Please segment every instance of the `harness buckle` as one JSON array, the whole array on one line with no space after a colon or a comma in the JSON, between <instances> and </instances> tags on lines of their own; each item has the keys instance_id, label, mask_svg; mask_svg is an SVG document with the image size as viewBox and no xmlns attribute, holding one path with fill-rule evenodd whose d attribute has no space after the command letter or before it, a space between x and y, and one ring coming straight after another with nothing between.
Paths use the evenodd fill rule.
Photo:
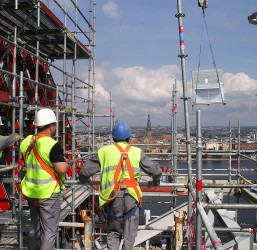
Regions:
<instances>
[{"instance_id":1,"label":"harness buckle","mask_svg":"<svg viewBox=\"0 0 257 250\"><path fill-rule=\"evenodd\" d=\"M121 155L122 160L127 160L128 158L128 152L122 152Z\"/></svg>"},{"instance_id":2,"label":"harness buckle","mask_svg":"<svg viewBox=\"0 0 257 250\"><path fill-rule=\"evenodd\" d=\"M120 189L126 189L127 187L127 185L125 184L121 184L120 187Z\"/></svg>"}]
</instances>

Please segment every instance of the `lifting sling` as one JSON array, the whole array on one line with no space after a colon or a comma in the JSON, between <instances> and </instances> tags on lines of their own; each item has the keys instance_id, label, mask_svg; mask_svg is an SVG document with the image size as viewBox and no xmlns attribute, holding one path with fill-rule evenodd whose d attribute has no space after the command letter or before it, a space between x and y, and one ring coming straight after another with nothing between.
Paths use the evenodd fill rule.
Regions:
<instances>
[{"instance_id":1,"label":"lifting sling","mask_svg":"<svg viewBox=\"0 0 257 250\"><path fill-rule=\"evenodd\" d=\"M212 58L212 61L214 68L213 74L212 74L215 81L218 85L218 92L219 100L216 102L220 103L225 104L225 99L223 93L223 89L222 78L220 70L217 69L217 66L215 61L214 54L212 46L209 35L205 14L204 7L202 12L203 16L202 27L201 35L200 50L199 55L199 59L197 73L194 80L195 88L194 90L195 92L193 100L193 106L198 103L197 92L201 93L202 96L204 91L201 88L202 83L200 82L204 80L202 79L201 78L200 73L201 55L202 49L203 31L205 25L205 27L208 39L210 50ZM209 95L208 93L208 97L209 99Z\"/></svg>"}]
</instances>

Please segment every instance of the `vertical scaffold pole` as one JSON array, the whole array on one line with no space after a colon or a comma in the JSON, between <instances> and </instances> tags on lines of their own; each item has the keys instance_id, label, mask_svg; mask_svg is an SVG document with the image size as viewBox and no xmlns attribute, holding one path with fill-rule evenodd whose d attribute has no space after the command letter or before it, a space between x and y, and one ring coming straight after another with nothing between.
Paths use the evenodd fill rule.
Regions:
<instances>
[{"instance_id":1,"label":"vertical scaffold pole","mask_svg":"<svg viewBox=\"0 0 257 250\"><path fill-rule=\"evenodd\" d=\"M182 78L183 96L182 98L184 102L184 119L185 123L186 139L187 160L188 176L188 184L192 184L192 173L191 152L191 146L190 127L189 123L188 106L188 98L186 76L186 60L185 60L187 56L185 53L184 35L183 20L182 22L184 15L186 14L182 13L182 9L181 0L177 0L177 8L178 14L177 12L176 16L178 19L179 31L180 49L180 53L178 56L181 60ZM192 198L188 190L188 221L190 220L192 213ZM189 237L188 239L188 243L187 245L188 249L191 249Z\"/></svg>"},{"instance_id":2,"label":"vertical scaffold pole","mask_svg":"<svg viewBox=\"0 0 257 250\"><path fill-rule=\"evenodd\" d=\"M177 89L176 91L177 81L175 78L175 82L173 86L172 97L172 121L171 127L172 129L171 133L172 139L172 148L171 152L172 152L171 156L172 162L172 167L171 171L174 184L175 182L176 184L177 176L177 117L176 119L177 109L176 97ZM176 191L177 191L176 187L174 187L172 193L173 194L172 199L172 206L173 208L176 207Z\"/></svg>"},{"instance_id":3,"label":"vertical scaffold pole","mask_svg":"<svg viewBox=\"0 0 257 250\"><path fill-rule=\"evenodd\" d=\"M196 202L201 204L202 200L202 144L201 125L201 111L197 109L196 114L196 119L197 125L196 123L197 131L197 135L196 154L196 166L197 164L196 170L197 168L196 175ZM197 209L196 214L196 249L201 249L202 237L202 219Z\"/></svg>"},{"instance_id":4,"label":"vertical scaffold pole","mask_svg":"<svg viewBox=\"0 0 257 250\"><path fill-rule=\"evenodd\" d=\"M23 85L23 71L20 71L20 77L19 96L19 133L22 140L24 137L23 133L24 129L24 123L23 116L24 118L23 109L24 100ZM23 245L23 233L22 218L23 208L22 199L22 195L21 188L19 188L19 206L18 229L18 239L19 249L22 249ZM21 181L22 165L22 154L20 150L19 151L18 164L19 170L19 174L18 178L19 184Z\"/></svg>"},{"instance_id":5,"label":"vertical scaffold pole","mask_svg":"<svg viewBox=\"0 0 257 250\"><path fill-rule=\"evenodd\" d=\"M239 178L240 172L240 142L241 138L240 129L240 121L238 121L238 141L237 156L237 184L240 184L240 176Z\"/></svg>"},{"instance_id":6,"label":"vertical scaffold pole","mask_svg":"<svg viewBox=\"0 0 257 250\"><path fill-rule=\"evenodd\" d=\"M93 36L94 32L92 26L90 26L89 29L89 41L90 53L91 51L88 61L88 113L88 138L89 148L88 146L89 153L93 151L94 151L94 136L93 131L94 123L93 119L95 108L95 100L94 95L95 97L95 89L94 82L92 78L92 73L94 62L93 54L94 52L94 44L92 44L93 40ZM89 19L91 23L92 21L93 15L93 11L92 0L90 0L89 13Z\"/></svg>"},{"instance_id":7,"label":"vertical scaffold pole","mask_svg":"<svg viewBox=\"0 0 257 250\"><path fill-rule=\"evenodd\" d=\"M17 78L16 74L17 72L16 68L17 64L16 60L17 58L17 28L15 25L14 34L14 42L13 61L13 71L12 90L12 106L13 104L12 111L12 133L15 133L16 111L15 113L16 105L16 84ZM15 195L16 191L15 188L15 184L13 181L12 186L12 213L14 217L16 217L15 212ZM12 149L12 164L14 167L15 163L15 146L13 146ZM15 170L14 168L12 174L14 178L15 176Z\"/></svg>"},{"instance_id":8,"label":"vertical scaffold pole","mask_svg":"<svg viewBox=\"0 0 257 250\"><path fill-rule=\"evenodd\" d=\"M91 107L90 105L90 101L88 101L88 112L89 116L88 123L88 128L89 152L92 150L94 153L95 143L95 82L94 73L95 75L94 68L95 61L94 54L94 43L95 23L95 4L96 3L91 0L90 0L89 13L89 21L91 25L89 27L89 45L91 52L89 59L88 66L88 100L92 100Z\"/></svg>"},{"instance_id":9,"label":"vertical scaffold pole","mask_svg":"<svg viewBox=\"0 0 257 250\"><path fill-rule=\"evenodd\" d=\"M228 177L228 181L230 184L231 180L231 176L232 166L231 168L232 158L231 153L232 147L231 142L232 136L231 132L232 134L231 127L231 121L229 121L229 162Z\"/></svg>"},{"instance_id":10,"label":"vertical scaffold pole","mask_svg":"<svg viewBox=\"0 0 257 250\"><path fill-rule=\"evenodd\" d=\"M74 33L75 35L74 50L74 54L72 66L72 93L71 97L72 103L71 102L72 108L72 180L76 180L75 171L75 160L76 140L76 121L75 123L76 117L76 101L75 97L76 93L76 72L77 52L77 45L76 41L77 33L77 20L78 22L77 15L77 0L76 0L75 11L75 29ZM76 190L72 189L72 206L71 204L72 210L71 208L72 222L74 223L76 222L75 203L75 191ZM75 248L75 236L76 238L75 232L75 228L72 228L72 246L74 250Z\"/></svg>"},{"instance_id":11,"label":"vertical scaffold pole","mask_svg":"<svg viewBox=\"0 0 257 250\"><path fill-rule=\"evenodd\" d=\"M65 112L66 109L67 103L67 91L68 91L67 87L67 83L68 81L66 73L67 67L66 61L67 57L67 0L65 0L64 9L65 7L64 22L64 28L65 26L64 33L64 39L63 58L63 94L62 107ZM62 118L63 122L62 129L62 146L64 150L66 147L66 138L65 140L66 132L66 113L64 112Z\"/></svg>"},{"instance_id":12,"label":"vertical scaffold pole","mask_svg":"<svg viewBox=\"0 0 257 250\"><path fill-rule=\"evenodd\" d=\"M57 119L56 132L55 131L56 135L56 141L59 142L59 87L60 86L56 85L56 95L55 106L55 110Z\"/></svg>"},{"instance_id":13,"label":"vertical scaffold pole","mask_svg":"<svg viewBox=\"0 0 257 250\"><path fill-rule=\"evenodd\" d=\"M36 61L35 78L36 85L35 86L35 94L34 92L35 100L35 112L37 112L39 104L41 103L39 103L38 88L39 90L38 80L39 64L39 41L37 41L37 45L36 54L37 56ZM37 126L35 126L35 134L37 134Z\"/></svg>"},{"instance_id":14,"label":"vertical scaffold pole","mask_svg":"<svg viewBox=\"0 0 257 250\"><path fill-rule=\"evenodd\" d=\"M237 157L237 184L240 184L240 166L241 168L240 163L240 143L241 137L240 126L240 122L238 119L238 140ZM236 192L237 202L238 204L240 200L240 196L241 190L237 189ZM236 221L237 221L238 215L238 209L235 210Z\"/></svg>"},{"instance_id":15,"label":"vertical scaffold pole","mask_svg":"<svg viewBox=\"0 0 257 250\"><path fill-rule=\"evenodd\" d=\"M112 121L113 117L113 113L112 100L112 95L110 91L110 144L114 143L113 142L112 134L113 120Z\"/></svg>"},{"instance_id":16,"label":"vertical scaffold pole","mask_svg":"<svg viewBox=\"0 0 257 250\"><path fill-rule=\"evenodd\" d=\"M178 174L177 163L177 131L177 99L177 78L175 81L174 89L173 93L174 91L174 113L173 111L174 117L173 116L174 120L173 119L174 126L174 140L173 138L174 152L173 162L175 177L175 184L177 179Z\"/></svg>"}]
</instances>

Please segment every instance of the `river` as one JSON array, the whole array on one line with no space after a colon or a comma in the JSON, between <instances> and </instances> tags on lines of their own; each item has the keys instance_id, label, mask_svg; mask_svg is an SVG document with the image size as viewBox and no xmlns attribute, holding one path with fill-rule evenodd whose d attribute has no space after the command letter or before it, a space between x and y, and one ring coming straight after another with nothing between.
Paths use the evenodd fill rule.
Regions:
<instances>
[{"instance_id":1,"label":"river","mask_svg":"<svg viewBox=\"0 0 257 250\"><path fill-rule=\"evenodd\" d=\"M141 212L141 217L140 224L144 224L144 210L147 209L151 210L151 216L158 216L166 212L171 209L171 197L164 197L160 196L156 197L152 196L144 196L143 200L143 204ZM228 178L228 174L229 160L216 160L212 161L204 160L202 162L203 176L203 180L209 179L214 180L224 179L227 180ZM240 173L246 178L252 180L257 180L257 163L249 160L240 160ZM256 211L252 210L239 210L238 217L238 223L243 227L255 227L256 221ZM178 173L186 175L187 163L186 161L178 161ZM223 203L237 203L237 199L233 194L230 196L224 196ZM187 196L177 196L177 205L181 204L187 201ZM237 161L232 161L231 166L233 174L236 174L237 166ZM160 161L160 166L166 167L170 167L172 163L165 161ZM192 167L194 176L195 175L196 163L195 161L192 161ZM239 198L239 203L247 203L243 197ZM232 180L236 180L236 176L231 176ZM218 176L218 174L222 174L222 176Z\"/></svg>"}]
</instances>

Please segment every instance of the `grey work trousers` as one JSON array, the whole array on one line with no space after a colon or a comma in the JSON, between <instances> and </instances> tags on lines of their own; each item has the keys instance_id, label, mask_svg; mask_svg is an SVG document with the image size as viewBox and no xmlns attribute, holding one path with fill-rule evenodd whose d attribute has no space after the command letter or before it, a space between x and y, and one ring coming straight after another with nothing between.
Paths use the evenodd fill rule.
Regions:
<instances>
[{"instance_id":1,"label":"grey work trousers","mask_svg":"<svg viewBox=\"0 0 257 250\"><path fill-rule=\"evenodd\" d=\"M58 194L54 194L48 199L42 199L42 200L27 198L29 204L31 221L30 224L30 228L28 234L28 250L53 250L58 230L58 226L60 217L62 198L61 193Z\"/></svg>"},{"instance_id":2,"label":"grey work trousers","mask_svg":"<svg viewBox=\"0 0 257 250\"><path fill-rule=\"evenodd\" d=\"M138 206L134 214L125 220L116 220L112 217L110 212L108 215L108 221L107 250L118 250L123 236L123 243L122 250L132 250L134 245L135 239L137 232L139 221L139 208L137 202L125 191L120 191L118 195L110 205L112 210L116 217L122 216L132 209L133 207Z\"/></svg>"}]
</instances>

